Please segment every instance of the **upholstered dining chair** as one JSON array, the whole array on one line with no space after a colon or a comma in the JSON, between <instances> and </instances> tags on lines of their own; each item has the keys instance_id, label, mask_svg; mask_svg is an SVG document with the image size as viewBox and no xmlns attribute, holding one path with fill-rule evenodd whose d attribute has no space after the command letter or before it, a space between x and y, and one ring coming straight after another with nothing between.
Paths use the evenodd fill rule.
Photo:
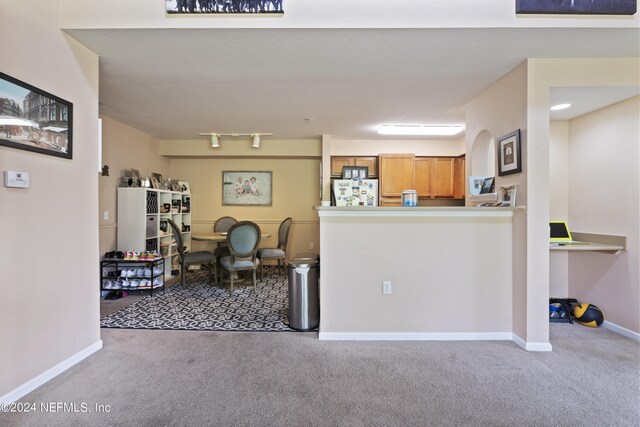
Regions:
<instances>
[{"instance_id":1,"label":"upholstered dining chair","mask_svg":"<svg viewBox=\"0 0 640 427\"><path fill-rule=\"evenodd\" d=\"M278 234L278 244L276 248L260 248L257 252L258 259L260 260L260 276L262 281L263 275L263 269L264 261L267 260L273 259L277 260L278 266L282 266L284 273L286 277L286 250L290 228L292 223L292 218L288 217L280 224Z\"/></svg>"},{"instance_id":2,"label":"upholstered dining chair","mask_svg":"<svg viewBox=\"0 0 640 427\"><path fill-rule=\"evenodd\" d=\"M228 232L230 227L239 221L230 216L223 216L216 220L213 231L219 233ZM226 242L222 243L222 242L217 244L217 246L214 250L214 254L216 259L216 266L220 266L220 261L223 256L229 256L229 250ZM221 272L220 277L221 279Z\"/></svg>"},{"instance_id":3,"label":"upholstered dining chair","mask_svg":"<svg viewBox=\"0 0 640 427\"><path fill-rule=\"evenodd\" d=\"M214 269L215 257L213 253L208 251L202 251L190 252L186 250L182 234L180 229L176 223L172 220L168 218L168 222L172 229L173 235L175 239L180 262L180 267L181 285L185 286L186 266L194 264L207 264L209 268L210 277L215 283L214 274Z\"/></svg>"},{"instance_id":4,"label":"upholstered dining chair","mask_svg":"<svg viewBox=\"0 0 640 427\"><path fill-rule=\"evenodd\" d=\"M227 233L227 244L229 251L229 255L221 258L220 265L221 273L225 270L229 271L230 291L231 296L233 293L234 281L237 271L248 270L252 270L252 282L255 293L256 289L256 271L260 262L257 258L257 249L261 239L261 231L256 223L249 221L240 221L230 227Z\"/></svg>"}]
</instances>

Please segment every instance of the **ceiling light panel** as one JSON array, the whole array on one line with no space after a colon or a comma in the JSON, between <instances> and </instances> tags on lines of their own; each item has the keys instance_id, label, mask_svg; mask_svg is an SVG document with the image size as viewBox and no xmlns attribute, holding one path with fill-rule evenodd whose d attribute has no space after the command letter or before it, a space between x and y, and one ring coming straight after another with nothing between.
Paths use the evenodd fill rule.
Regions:
<instances>
[{"instance_id":1,"label":"ceiling light panel","mask_svg":"<svg viewBox=\"0 0 640 427\"><path fill-rule=\"evenodd\" d=\"M459 134L464 130L464 126L460 125L381 125L378 129L378 134L389 135L414 136L453 136Z\"/></svg>"}]
</instances>

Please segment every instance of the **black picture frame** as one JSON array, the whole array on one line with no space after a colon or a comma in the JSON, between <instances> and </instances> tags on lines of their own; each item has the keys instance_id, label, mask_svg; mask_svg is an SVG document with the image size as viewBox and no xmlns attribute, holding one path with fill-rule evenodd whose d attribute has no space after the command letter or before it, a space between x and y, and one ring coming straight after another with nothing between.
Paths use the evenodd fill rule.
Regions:
<instances>
[{"instance_id":1,"label":"black picture frame","mask_svg":"<svg viewBox=\"0 0 640 427\"><path fill-rule=\"evenodd\" d=\"M521 150L520 135L520 129L498 138L497 150L498 158L498 175L503 176L522 172Z\"/></svg>"},{"instance_id":2,"label":"black picture frame","mask_svg":"<svg viewBox=\"0 0 640 427\"><path fill-rule=\"evenodd\" d=\"M68 159L72 159L73 138L73 104L68 101L13 77L0 72L0 145Z\"/></svg>"},{"instance_id":3,"label":"black picture frame","mask_svg":"<svg viewBox=\"0 0 640 427\"><path fill-rule=\"evenodd\" d=\"M226 15L237 14L268 15L280 15L284 14L284 0L279 0L271 1L261 0L253 2L200 2L185 0L165 0L165 9L167 14L175 15L196 14Z\"/></svg>"},{"instance_id":4,"label":"black picture frame","mask_svg":"<svg viewBox=\"0 0 640 427\"><path fill-rule=\"evenodd\" d=\"M369 170L367 166L343 166L342 171L342 179L350 179L357 180L368 179L368 174Z\"/></svg>"},{"instance_id":5,"label":"black picture frame","mask_svg":"<svg viewBox=\"0 0 640 427\"><path fill-rule=\"evenodd\" d=\"M590 0L576 0L570 1L548 0L516 0L516 14L562 14L585 15L634 15L637 11L637 7L636 0L600 0L596 1Z\"/></svg>"},{"instance_id":6,"label":"black picture frame","mask_svg":"<svg viewBox=\"0 0 640 427\"><path fill-rule=\"evenodd\" d=\"M490 194L495 192L495 177L487 177L483 182L480 192L480 194Z\"/></svg>"}]
</instances>

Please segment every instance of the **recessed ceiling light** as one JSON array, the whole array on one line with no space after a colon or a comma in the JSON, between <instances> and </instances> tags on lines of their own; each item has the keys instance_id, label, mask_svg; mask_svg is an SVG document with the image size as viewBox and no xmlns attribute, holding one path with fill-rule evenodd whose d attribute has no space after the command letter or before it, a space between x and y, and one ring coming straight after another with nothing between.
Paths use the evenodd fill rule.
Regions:
<instances>
[{"instance_id":1,"label":"recessed ceiling light","mask_svg":"<svg viewBox=\"0 0 640 427\"><path fill-rule=\"evenodd\" d=\"M568 103L564 103L562 104L558 104L551 107L550 106L550 110L555 111L563 110L571 107L572 104Z\"/></svg>"},{"instance_id":2,"label":"recessed ceiling light","mask_svg":"<svg viewBox=\"0 0 640 427\"><path fill-rule=\"evenodd\" d=\"M389 135L425 136L452 136L461 133L465 126L459 125L381 125L378 129L378 134Z\"/></svg>"}]
</instances>

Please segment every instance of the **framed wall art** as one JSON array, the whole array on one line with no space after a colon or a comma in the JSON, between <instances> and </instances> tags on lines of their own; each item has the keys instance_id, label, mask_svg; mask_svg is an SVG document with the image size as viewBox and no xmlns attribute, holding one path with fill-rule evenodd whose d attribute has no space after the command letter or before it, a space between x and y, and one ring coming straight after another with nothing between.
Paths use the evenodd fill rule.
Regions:
<instances>
[{"instance_id":1,"label":"framed wall art","mask_svg":"<svg viewBox=\"0 0 640 427\"><path fill-rule=\"evenodd\" d=\"M351 179L355 180L362 179L368 179L368 166L343 166L342 171L342 179Z\"/></svg>"},{"instance_id":2,"label":"framed wall art","mask_svg":"<svg viewBox=\"0 0 640 427\"><path fill-rule=\"evenodd\" d=\"M497 148L498 152L498 174L501 176L522 172L522 168L520 142L520 129L499 138L498 139L498 144Z\"/></svg>"},{"instance_id":3,"label":"framed wall art","mask_svg":"<svg viewBox=\"0 0 640 427\"><path fill-rule=\"evenodd\" d=\"M634 15L637 11L637 7L636 0L573 0L569 1L551 0L516 0L516 14L563 14L586 15Z\"/></svg>"},{"instance_id":4,"label":"framed wall art","mask_svg":"<svg viewBox=\"0 0 640 427\"><path fill-rule=\"evenodd\" d=\"M0 145L70 159L72 158L72 130L73 104L65 100L10 76L0 73Z\"/></svg>"},{"instance_id":5,"label":"framed wall art","mask_svg":"<svg viewBox=\"0 0 640 427\"><path fill-rule=\"evenodd\" d=\"M231 206L272 206L272 171L223 171L222 205Z\"/></svg>"},{"instance_id":6,"label":"framed wall art","mask_svg":"<svg viewBox=\"0 0 640 427\"><path fill-rule=\"evenodd\" d=\"M166 12L169 14L272 14L284 14L284 0L165 0L166 6Z\"/></svg>"}]
</instances>

